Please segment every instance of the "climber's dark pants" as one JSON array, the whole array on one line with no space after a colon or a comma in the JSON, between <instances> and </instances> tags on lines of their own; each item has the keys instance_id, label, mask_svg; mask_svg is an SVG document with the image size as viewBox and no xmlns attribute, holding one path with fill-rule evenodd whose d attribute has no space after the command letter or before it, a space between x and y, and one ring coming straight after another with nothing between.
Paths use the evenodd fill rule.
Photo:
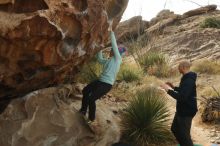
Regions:
<instances>
[{"instance_id":1,"label":"climber's dark pants","mask_svg":"<svg viewBox=\"0 0 220 146\"><path fill-rule=\"evenodd\" d=\"M176 138L180 145L181 146L193 146L193 144L190 133L192 121L193 117L182 117L177 115L179 114L175 114L171 129L172 132Z\"/></svg>"},{"instance_id":2,"label":"climber's dark pants","mask_svg":"<svg viewBox=\"0 0 220 146\"><path fill-rule=\"evenodd\" d=\"M80 111L82 113L85 115L87 111L88 106L89 108L89 120L93 121L94 120L95 120L96 105L95 101L100 98L111 90L112 86L111 84L108 84L97 80L92 82L85 87L82 92L83 94L82 105Z\"/></svg>"}]
</instances>

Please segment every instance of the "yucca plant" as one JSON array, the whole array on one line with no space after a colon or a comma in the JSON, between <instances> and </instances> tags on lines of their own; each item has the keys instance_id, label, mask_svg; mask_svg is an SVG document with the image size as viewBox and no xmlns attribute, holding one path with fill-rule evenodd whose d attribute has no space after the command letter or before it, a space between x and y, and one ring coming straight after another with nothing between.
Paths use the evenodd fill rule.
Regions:
<instances>
[{"instance_id":1,"label":"yucca plant","mask_svg":"<svg viewBox=\"0 0 220 146\"><path fill-rule=\"evenodd\" d=\"M170 132L168 124L169 118L170 115L164 99L160 93L158 92L156 88L147 88L147 89L139 91L137 93L135 99L134 97L127 106L122 116L122 128L123 136L132 143L137 146L146 146L153 143L158 144L162 142L166 142L172 140L172 136Z\"/></svg>"}]
</instances>

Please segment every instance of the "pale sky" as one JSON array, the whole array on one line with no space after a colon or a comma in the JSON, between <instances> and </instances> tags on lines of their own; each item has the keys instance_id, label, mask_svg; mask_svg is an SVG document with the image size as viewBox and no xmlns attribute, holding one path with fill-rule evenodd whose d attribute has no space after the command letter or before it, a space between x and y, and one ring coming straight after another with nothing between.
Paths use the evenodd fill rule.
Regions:
<instances>
[{"instance_id":1,"label":"pale sky","mask_svg":"<svg viewBox=\"0 0 220 146\"><path fill-rule=\"evenodd\" d=\"M149 20L156 16L158 12L159 12L165 8L165 9L169 9L173 11L178 14L181 14L189 10L194 9L200 7L199 5L204 6L210 4L214 4L218 5L218 10L220 7L220 0L129 0L128 6L123 15L122 20L126 20L134 16L141 15L142 15L143 19L145 20Z\"/></svg>"}]
</instances>

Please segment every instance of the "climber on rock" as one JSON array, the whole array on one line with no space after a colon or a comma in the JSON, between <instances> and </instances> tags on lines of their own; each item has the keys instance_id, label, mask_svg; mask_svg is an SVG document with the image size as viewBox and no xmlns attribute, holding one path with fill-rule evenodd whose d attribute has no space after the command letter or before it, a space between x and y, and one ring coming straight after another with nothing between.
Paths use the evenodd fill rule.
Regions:
<instances>
[{"instance_id":1,"label":"climber on rock","mask_svg":"<svg viewBox=\"0 0 220 146\"><path fill-rule=\"evenodd\" d=\"M88 107L89 109L88 123L94 123L96 110L96 100L99 99L110 91L116 79L117 73L119 72L120 66L122 62L122 58L121 56L126 53L126 48L117 46L116 39L113 31L112 30L112 22L113 21L109 22L109 26L108 30L110 31L110 35L112 48L110 52L110 58L108 59L103 57L102 52L101 50L97 55L98 62L103 65L103 70L98 80L96 80L88 84L82 91L83 94L82 103L80 111L83 115L86 115Z\"/></svg>"}]
</instances>

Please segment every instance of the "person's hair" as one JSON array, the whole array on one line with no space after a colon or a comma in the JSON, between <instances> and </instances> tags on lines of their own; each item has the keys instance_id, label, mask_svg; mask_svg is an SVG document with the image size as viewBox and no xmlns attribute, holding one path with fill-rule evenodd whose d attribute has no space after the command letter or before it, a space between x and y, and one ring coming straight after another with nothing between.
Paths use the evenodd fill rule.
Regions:
<instances>
[{"instance_id":1,"label":"person's hair","mask_svg":"<svg viewBox=\"0 0 220 146\"><path fill-rule=\"evenodd\" d=\"M118 47L118 52L119 50L120 55L124 55L122 54L128 51L127 50L124 46L122 47ZM113 51L113 48L111 46L111 51Z\"/></svg>"},{"instance_id":2,"label":"person's hair","mask_svg":"<svg viewBox=\"0 0 220 146\"><path fill-rule=\"evenodd\" d=\"M190 61L186 60L183 61L182 60L179 64L179 67L183 68L190 69L191 65L192 65Z\"/></svg>"},{"instance_id":3,"label":"person's hair","mask_svg":"<svg viewBox=\"0 0 220 146\"><path fill-rule=\"evenodd\" d=\"M124 47L120 47L118 48L120 55L121 55L127 51L128 50Z\"/></svg>"}]
</instances>

